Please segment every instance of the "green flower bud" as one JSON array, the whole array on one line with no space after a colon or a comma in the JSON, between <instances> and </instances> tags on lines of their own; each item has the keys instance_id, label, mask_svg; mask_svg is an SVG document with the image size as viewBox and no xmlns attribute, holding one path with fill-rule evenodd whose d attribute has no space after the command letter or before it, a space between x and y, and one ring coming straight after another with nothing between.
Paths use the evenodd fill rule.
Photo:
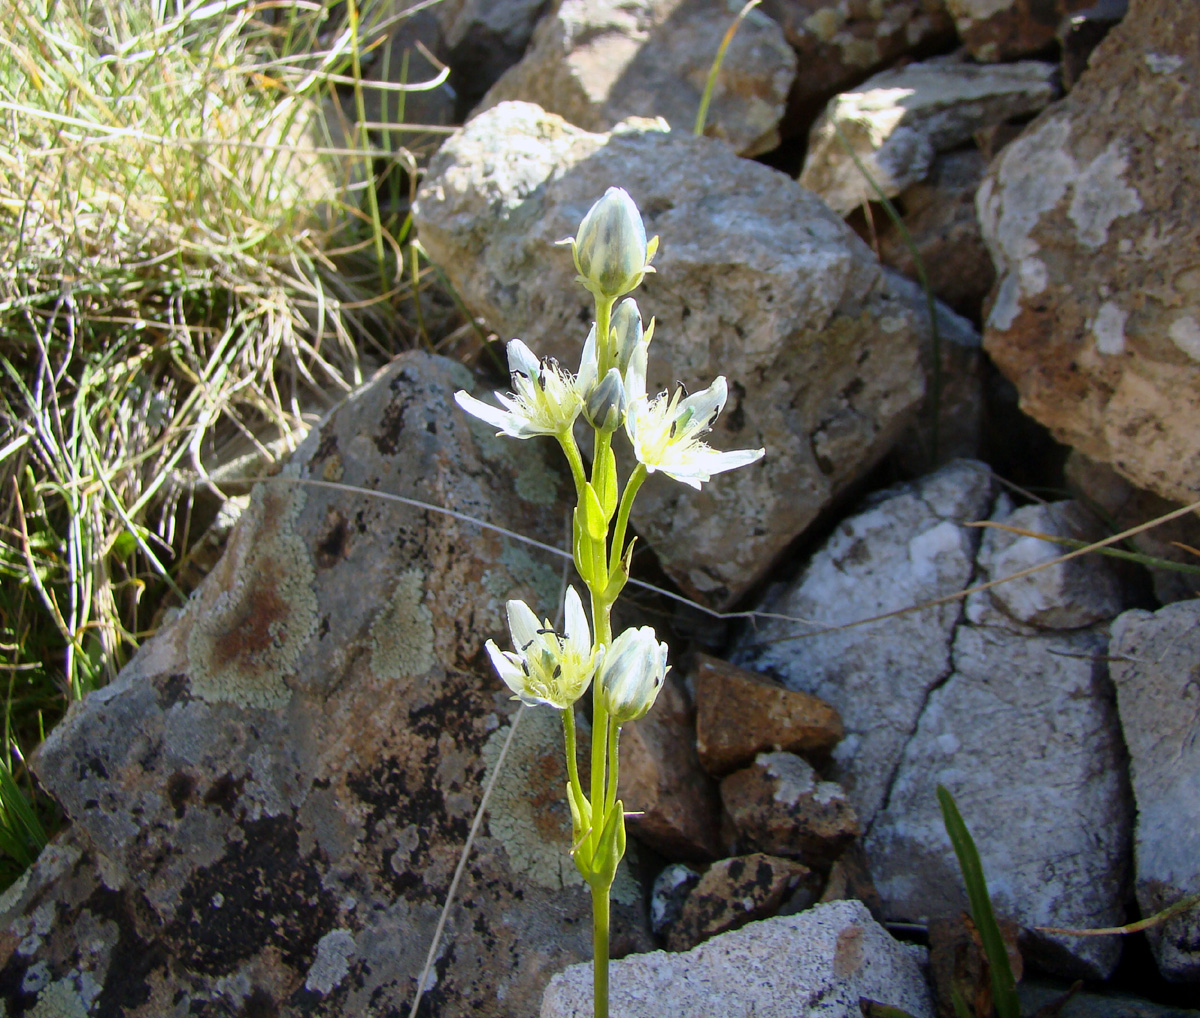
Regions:
<instances>
[{"instance_id":1,"label":"green flower bud","mask_svg":"<svg viewBox=\"0 0 1200 1018\"><path fill-rule=\"evenodd\" d=\"M641 215L636 205L625 190L613 187L608 189L603 197L593 205L581 223L576 237L570 240L580 281L592 292L601 298L616 298L635 289L650 269L649 263L657 246L657 237L648 244Z\"/></svg>"},{"instance_id":2,"label":"green flower bud","mask_svg":"<svg viewBox=\"0 0 1200 1018\"><path fill-rule=\"evenodd\" d=\"M667 672L667 644L658 642L653 627L642 627L638 629L627 629L615 640L605 653L595 679L601 691L602 702L615 722L621 724L641 718L650 710L662 686Z\"/></svg>"},{"instance_id":3,"label":"green flower bud","mask_svg":"<svg viewBox=\"0 0 1200 1018\"><path fill-rule=\"evenodd\" d=\"M633 353L643 341L644 331L638 306L634 298L626 298L618 304L612 314L612 328L614 336L614 351L616 364L623 376L627 369Z\"/></svg>"},{"instance_id":4,"label":"green flower bud","mask_svg":"<svg viewBox=\"0 0 1200 1018\"><path fill-rule=\"evenodd\" d=\"M624 424L626 409L626 396L620 371L615 367L609 369L605 376L592 390L585 403L584 412L587 419L595 429L611 433Z\"/></svg>"}]
</instances>

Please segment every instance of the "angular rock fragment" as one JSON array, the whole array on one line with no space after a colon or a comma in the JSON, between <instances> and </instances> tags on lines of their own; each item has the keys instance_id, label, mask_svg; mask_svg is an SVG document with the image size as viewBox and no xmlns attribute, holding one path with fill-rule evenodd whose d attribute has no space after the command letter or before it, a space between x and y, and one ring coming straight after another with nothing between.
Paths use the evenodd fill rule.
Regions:
<instances>
[{"instance_id":1,"label":"angular rock fragment","mask_svg":"<svg viewBox=\"0 0 1200 1018\"><path fill-rule=\"evenodd\" d=\"M611 185L625 186L643 211L649 233L661 235L662 246L637 300L657 321L649 384L656 392L679 380L694 391L722 373L729 379L730 400L710 440L717 448L767 447L767 458L752 467L714 478L700 494L657 474L643 487L632 521L672 577L691 595L712 605L727 605L757 582L775 557L834 497L886 453L923 397L918 309L882 286L882 271L868 248L815 198L782 174L736 156L723 144L630 124L608 135L587 134L527 104L505 103L477 117L440 149L418 195L417 220L422 242L470 307L504 336L520 335L539 355L552 355L568 366L576 366L593 310L587 294L575 282L570 255L554 242L573 234L590 205Z\"/></svg>"},{"instance_id":2,"label":"angular rock fragment","mask_svg":"<svg viewBox=\"0 0 1200 1018\"><path fill-rule=\"evenodd\" d=\"M627 831L671 859L709 860L720 855L718 797L714 782L701 768L697 757L694 718L685 694L673 676L669 674L650 714L623 728L620 745L621 759L618 794L628 810L638 812L627 820Z\"/></svg>"},{"instance_id":3,"label":"angular rock fragment","mask_svg":"<svg viewBox=\"0 0 1200 1018\"><path fill-rule=\"evenodd\" d=\"M460 364L409 352L348 398L306 441L279 479L256 488L220 562L181 612L145 645L114 682L79 704L44 744L36 765L40 780L60 800L72 824L4 903L5 944L0 979L7 1002L21 1013L159 1015L344 1014L407 1010L483 786L507 732L512 704L485 659L483 639L507 639L503 602L518 595L551 615L559 596L560 564L495 531L378 497L304 483L325 480L410 497L553 542L560 536L567 483L544 450L531 443L517 450L449 410L454 391L473 382ZM531 1014L550 970L590 955L589 896L570 862L560 728L551 712L526 711L512 754L538 763L498 777L489 823L477 841L437 957L429 1006L435 1014ZM614 929L626 948L649 942L642 905L617 902Z\"/></svg>"},{"instance_id":4,"label":"angular rock fragment","mask_svg":"<svg viewBox=\"0 0 1200 1018\"><path fill-rule=\"evenodd\" d=\"M683 954L660 952L632 956L612 964L610 980L610 1018L643 1018L647 1014L672 1014L698 1018L861 1018L860 999L864 998L902 1009L914 1018L933 1018L934 1010L923 970L926 951L917 946L898 943L872 918L860 901L846 901L821 905L800 914L764 920L718 936ZM573 965L552 979L542 1001L541 1018L591 1018L591 965Z\"/></svg>"},{"instance_id":5,"label":"angular rock fragment","mask_svg":"<svg viewBox=\"0 0 1200 1018\"><path fill-rule=\"evenodd\" d=\"M503 75L487 93L476 113L508 100L530 101L588 131L607 131L630 116L663 117L675 131L692 132L710 67L733 17L724 7L705 0L564 0L539 23L523 59ZM750 157L775 148L779 142L778 127L796 68L796 58L776 23L760 15L744 20L725 53L708 112L707 133L728 143L739 154Z\"/></svg>"},{"instance_id":6,"label":"angular rock fragment","mask_svg":"<svg viewBox=\"0 0 1200 1018\"><path fill-rule=\"evenodd\" d=\"M982 228L997 268L998 282L990 298L984 333L985 349L1019 391L1022 409L1047 427L1058 440L1113 468L1136 486L1185 505L1200 497L1200 216L1200 22L1192 5L1132 1L1128 15L1093 52L1089 69L1069 95L1033 122L993 163L976 199Z\"/></svg>"},{"instance_id":7,"label":"angular rock fragment","mask_svg":"<svg viewBox=\"0 0 1200 1018\"><path fill-rule=\"evenodd\" d=\"M650 907L650 920L652 932L658 937L665 937L681 915L683 905L691 891L699 882L702 874L684 863L672 863L662 870L652 885Z\"/></svg>"},{"instance_id":8,"label":"angular rock fragment","mask_svg":"<svg viewBox=\"0 0 1200 1018\"><path fill-rule=\"evenodd\" d=\"M985 465L959 460L911 485L898 486L875 497L867 509L842 523L794 583L776 590L762 608L806 621L761 620L741 639L735 660L778 676L787 687L822 697L840 712L847 735L835 750L827 776L844 787L865 830L884 801L895 768L930 691L951 672L950 640L963 608L955 600L850 629L837 627L951 596L965 588L973 572L980 531L962 525L987 516L993 497L993 481Z\"/></svg>"},{"instance_id":9,"label":"angular rock fragment","mask_svg":"<svg viewBox=\"0 0 1200 1018\"><path fill-rule=\"evenodd\" d=\"M982 66L938 58L874 76L853 91L841 94L831 101L810 132L808 153L799 180L842 216L865 202L877 200L875 191L842 142L849 145L875 184L889 198L927 177L937 154L960 146L981 128L1041 110L1055 98L1054 65L1035 61Z\"/></svg>"},{"instance_id":10,"label":"angular rock fragment","mask_svg":"<svg viewBox=\"0 0 1200 1018\"><path fill-rule=\"evenodd\" d=\"M717 861L703 875L684 901L679 918L668 932L667 945L671 951L686 951L717 934L743 926L749 922L773 915L787 896L800 884L814 877L807 867L795 861L759 852Z\"/></svg>"},{"instance_id":11,"label":"angular rock fragment","mask_svg":"<svg viewBox=\"0 0 1200 1018\"><path fill-rule=\"evenodd\" d=\"M779 750L821 758L827 756L844 734L837 710L818 698L805 693L792 691L763 676L709 656L700 654L693 677L697 710L697 745L700 761L710 773L720 776L749 763L763 750Z\"/></svg>"},{"instance_id":12,"label":"angular rock fragment","mask_svg":"<svg viewBox=\"0 0 1200 1018\"><path fill-rule=\"evenodd\" d=\"M447 61L452 69L451 80L463 103L459 112L470 110L503 73L519 61L526 49L538 21L550 5L550 0L441 0L432 9L439 22L447 49Z\"/></svg>"},{"instance_id":13,"label":"angular rock fragment","mask_svg":"<svg viewBox=\"0 0 1200 1018\"><path fill-rule=\"evenodd\" d=\"M1114 622L1110 658L1122 728L1129 754L1137 817L1135 837L1136 892L1143 915L1151 915L1200 890L1200 633L1200 600L1180 601L1156 612L1128 611ZM1200 906L1196 906L1147 931L1162 974L1171 981L1200 983Z\"/></svg>"},{"instance_id":14,"label":"angular rock fragment","mask_svg":"<svg viewBox=\"0 0 1200 1018\"><path fill-rule=\"evenodd\" d=\"M828 868L860 832L858 820L842 789L835 783L821 780L811 766L801 758L789 752L760 753L751 766L729 775L721 783L722 801L735 827L742 850L762 852L797 860L812 868Z\"/></svg>"},{"instance_id":15,"label":"angular rock fragment","mask_svg":"<svg viewBox=\"0 0 1200 1018\"><path fill-rule=\"evenodd\" d=\"M1054 43L1059 25L1068 14L1092 6L1096 0L946 0L946 6L953 16L959 37L976 60L988 62L1001 61L1034 54Z\"/></svg>"}]
</instances>

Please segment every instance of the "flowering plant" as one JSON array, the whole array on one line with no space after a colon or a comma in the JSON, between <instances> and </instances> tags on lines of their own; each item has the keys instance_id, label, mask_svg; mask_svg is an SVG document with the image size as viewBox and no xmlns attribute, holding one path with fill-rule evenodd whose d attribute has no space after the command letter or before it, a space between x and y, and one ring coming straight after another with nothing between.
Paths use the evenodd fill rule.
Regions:
<instances>
[{"instance_id":1,"label":"flowering plant","mask_svg":"<svg viewBox=\"0 0 1200 1018\"><path fill-rule=\"evenodd\" d=\"M513 391L496 394L498 408L459 390L454 398L461 408L514 439L551 436L560 443L571 469L578 501L573 514L573 558L590 598L591 626L576 588L567 588L562 635L519 599L506 603L513 651L503 651L491 640L486 649L500 677L523 703L559 709L563 720L575 865L591 888L593 907L594 1015L607 1018L609 909L611 886L626 845L623 802L617 798L620 726L643 717L653 704L668 672L667 648L648 625L612 636L611 610L629 577L633 540L625 541L629 515L635 496L648 475L657 471L699 490L713 475L754 462L764 455L764 449L718 452L702 441L727 401L727 381L721 376L702 392L648 395L646 388L647 355L655 322L644 328L637 302L628 296L650 271L659 238L647 239L640 211L625 190L612 187L586 214L570 244L579 281L595 298L595 321L585 341L578 372L573 375L551 359L539 359L519 338L506 347ZM575 704L591 684L593 693L592 738L587 793L581 781L576 756ZM612 447L613 435L624 427L637 463L622 488ZM580 414L594 431L589 475L573 433Z\"/></svg>"}]
</instances>

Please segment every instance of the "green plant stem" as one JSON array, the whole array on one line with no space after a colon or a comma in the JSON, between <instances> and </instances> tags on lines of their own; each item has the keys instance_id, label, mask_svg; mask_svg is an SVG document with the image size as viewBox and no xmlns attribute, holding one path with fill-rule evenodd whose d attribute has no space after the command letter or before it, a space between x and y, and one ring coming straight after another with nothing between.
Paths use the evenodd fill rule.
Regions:
<instances>
[{"instance_id":1,"label":"green plant stem","mask_svg":"<svg viewBox=\"0 0 1200 1018\"><path fill-rule=\"evenodd\" d=\"M596 333L598 366L597 381L602 380L609 369L614 365L614 359L612 354L611 331L611 314L615 299L596 297Z\"/></svg>"},{"instance_id":2,"label":"green plant stem","mask_svg":"<svg viewBox=\"0 0 1200 1018\"><path fill-rule=\"evenodd\" d=\"M638 463L628 481L618 508L610 553L609 570L610 575L616 571L624 551L624 544L629 515L636 494L648 475L644 464Z\"/></svg>"},{"instance_id":3,"label":"green plant stem","mask_svg":"<svg viewBox=\"0 0 1200 1018\"><path fill-rule=\"evenodd\" d=\"M604 812L606 820L615 807L617 793L619 764L619 742L620 726L612 722L610 718L606 741L608 745L608 792Z\"/></svg>"},{"instance_id":4,"label":"green plant stem","mask_svg":"<svg viewBox=\"0 0 1200 1018\"><path fill-rule=\"evenodd\" d=\"M577 504L582 503L586 481L586 475L579 450L572 433L568 430L557 437L567 459L571 470L576 489Z\"/></svg>"},{"instance_id":5,"label":"green plant stem","mask_svg":"<svg viewBox=\"0 0 1200 1018\"><path fill-rule=\"evenodd\" d=\"M593 962L594 1018L608 1018L608 968L610 913L609 886L592 885L593 919L593 938L594 958Z\"/></svg>"},{"instance_id":6,"label":"green plant stem","mask_svg":"<svg viewBox=\"0 0 1200 1018\"><path fill-rule=\"evenodd\" d=\"M573 705L562 711L563 717L564 739L569 781L574 790L581 789L578 771L576 740L576 729Z\"/></svg>"}]
</instances>

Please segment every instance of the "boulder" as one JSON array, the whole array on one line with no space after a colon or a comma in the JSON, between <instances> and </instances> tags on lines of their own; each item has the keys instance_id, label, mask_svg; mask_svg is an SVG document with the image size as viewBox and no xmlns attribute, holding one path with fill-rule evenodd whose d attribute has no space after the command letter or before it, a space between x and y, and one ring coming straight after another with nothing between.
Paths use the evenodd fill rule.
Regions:
<instances>
[{"instance_id":1,"label":"boulder","mask_svg":"<svg viewBox=\"0 0 1200 1018\"><path fill-rule=\"evenodd\" d=\"M670 576L692 596L713 606L726 606L754 585L798 533L889 449L923 398L920 314L905 295L891 292L871 251L817 199L778 171L736 157L726 145L633 123L605 135L588 134L528 104L505 103L475 118L438 151L418 195L416 218L422 242L471 309L505 337L519 335L540 355L552 355L571 367L577 363L592 314L590 297L574 280L572 258L554 242L573 234L590 205L612 184L627 188L645 215L648 232L662 237L656 268L636 295L644 314L657 319L648 383L658 391L680 380L694 392L721 373L729 379L730 400L710 439L717 448L767 447L764 462L715 479L699 494L657 474L643 487L631 519Z\"/></svg>"},{"instance_id":2,"label":"boulder","mask_svg":"<svg viewBox=\"0 0 1200 1018\"><path fill-rule=\"evenodd\" d=\"M530 101L588 131L607 131L630 116L663 117L675 131L692 132L711 65L734 16L724 6L701 0L564 0L539 23L526 55L488 90L476 113L508 100ZM750 157L775 148L779 142L778 127L796 68L796 58L777 24L760 14L751 14L739 27L726 52L712 95L705 132L728 143L738 153Z\"/></svg>"},{"instance_id":3,"label":"boulder","mask_svg":"<svg viewBox=\"0 0 1200 1018\"><path fill-rule=\"evenodd\" d=\"M1058 26L1069 13L1093 6L1096 0L945 0L947 8L953 16L959 37L975 59L987 62L1002 61L1038 53L1055 42Z\"/></svg>"},{"instance_id":4,"label":"boulder","mask_svg":"<svg viewBox=\"0 0 1200 1018\"><path fill-rule=\"evenodd\" d=\"M452 69L451 80L461 100L460 114L471 109L504 72L517 63L525 52L538 21L551 5L551 0L441 0L432 8L442 31L448 62Z\"/></svg>"},{"instance_id":5,"label":"boulder","mask_svg":"<svg viewBox=\"0 0 1200 1018\"><path fill-rule=\"evenodd\" d=\"M1200 710L1200 600L1179 601L1156 612L1128 611L1114 622L1110 658L1122 728L1129 755L1137 817L1135 839L1136 893L1143 916L1156 913L1200 891ZM1168 980L1200 983L1200 906L1196 906L1146 931L1161 971Z\"/></svg>"},{"instance_id":6,"label":"boulder","mask_svg":"<svg viewBox=\"0 0 1200 1018\"><path fill-rule=\"evenodd\" d=\"M1019 390L1022 408L1064 442L1096 461L1111 465L1134 485L1184 505L1200 498L1200 267L1194 254L1200 243L1200 103L1200 23L1191 4L1133 1L1128 15L1093 52L1089 69L1069 95L1033 122L995 161L977 196L980 222L999 274L985 322L984 347Z\"/></svg>"},{"instance_id":7,"label":"boulder","mask_svg":"<svg viewBox=\"0 0 1200 1018\"><path fill-rule=\"evenodd\" d=\"M660 952L631 956L610 966L610 1018L641 1018L645 1015L665 1013L698 1018L861 1018L860 997L903 1009L914 1018L933 1018L934 1010L923 972L925 949L897 942L874 920L860 901L841 901L818 906L797 915L767 919L718 936L683 954ZM541 1018L589 1018L592 1014L591 965L573 965L553 978L543 998Z\"/></svg>"},{"instance_id":8,"label":"boulder","mask_svg":"<svg viewBox=\"0 0 1200 1018\"><path fill-rule=\"evenodd\" d=\"M839 710L847 735L834 751L829 777L844 786L865 830L883 803L896 765L931 690L951 672L950 644L963 608L957 599L867 625L843 629L836 627L954 595L964 589L972 574L980 531L962 525L986 516L993 498L993 481L985 465L960 460L913 484L894 487L876 497L867 509L841 523L796 581L775 590L761 608L804 621L762 620L741 641L734 660L777 676L787 687L821 697Z\"/></svg>"},{"instance_id":9,"label":"boulder","mask_svg":"<svg viewBox=\"0 0 1200 1018\"><path fill-rule=\"evenodd\" d=\"M833 98L810 131L808 152L799 180L842 216L866 202L877 200L875 188L865 179L863 168L887 198L894 197L929 174L937 154L953 149L970 140L975 130L1042 110L1055 98L1054 65L1031 60L1007 65L978 65L940 58L877 74L857 88ZM859 167L844 146L848 144L864 168Z\"/></svg>"},{"instance_id":10,"label":"boulder","mask_svg":"<svg viewBox=\"0 0 1200 1018\"><path fill-rule=\"evenodd\" d=\"M72 824L3 901L0 994L19 1013L161 1015L346 1015L407 1010L482 790L509 729L512 702L485 658L484 639L507 640L503 602L518 595L552 615L560 596L560 564L493 530L365 493L304 483L329 481L417 499L549 541L558 539L570 485L542 446L503 442L450 409L454 390L473 385L464 367L415 351L402 355L313 430L279 479L257 486L221 560L186 606L147 643L113 683L78 703L42 747L35 765L40 782L60 801ZM560 724L550 709L525 711L447 923L425 1003L430 1014L529 1015L551 971L590 955L589 896L571 863ZM618 950L649 943L642 904L616 903Z\"/></svg>"}]
</instances>

